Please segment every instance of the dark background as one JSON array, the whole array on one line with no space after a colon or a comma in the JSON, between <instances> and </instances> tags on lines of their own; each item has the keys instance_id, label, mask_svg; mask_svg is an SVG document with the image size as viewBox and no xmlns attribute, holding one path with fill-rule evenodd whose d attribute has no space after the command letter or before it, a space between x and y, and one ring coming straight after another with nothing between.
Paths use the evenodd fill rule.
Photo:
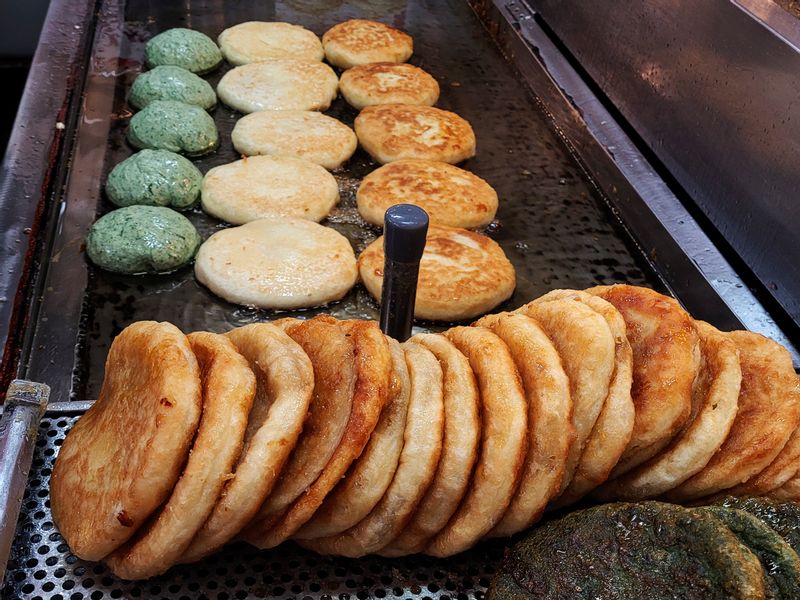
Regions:
<instances>
[{"instance_id":1,"label":"dark background","mask_svg":"<svg viewBox=\"0 0 800 600\"><path fill-rule=\"evenodd\" d=\"M0 80L3 92L0 96L0 157L5 153L8 139L22 94L43 21L49 4L49 0L28 0L18 1L5 0L0 3Z\"/></svg>"}]
</instances>

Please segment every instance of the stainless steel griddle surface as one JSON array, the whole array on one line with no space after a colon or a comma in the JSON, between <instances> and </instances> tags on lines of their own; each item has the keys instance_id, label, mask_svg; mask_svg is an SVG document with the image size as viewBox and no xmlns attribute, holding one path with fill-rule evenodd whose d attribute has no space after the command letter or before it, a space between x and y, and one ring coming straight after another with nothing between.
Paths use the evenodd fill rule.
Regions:
<instances>
[{"instance_id":1,"label":"stainless steel griddle surface","mask_svg":"<svg viewBox=\"0 0 800 600\"><path fill-rule=\"evenodd\" d=\"M171 27L192 27L215 38L226 27L249 20L286 21L305 26L319 35L336 23L356 16L377 19L408 31L414 37L415 52L411 62L434 74L443 89L438 106L457 112L472 123L478 139L477 156L461 165L490 182L501 198L497 221L486 232L500 243L517 269L518 287L512 299L500 309L514 308L553 288L624 282L661 287L659 278L633 244L539 112L535 100L464 1L301 2L224 1L158 2L109 0L100 7L84 90L83 105L75 124L75 145L66 183L59 224L49 250L49 271L41 289L41 307L31 345L28 378L46 382L53 387L52 401L96 398L101 384L105 357L113 337L130 322L147 319L171 321L185 331L202 330L219 331L273 317L275 313L236 306L217 298L195 280L190 267L165 276L123 276L103 272L87 263L82 243L93 220L112 209L101 190L109 170L134 152L124 137L132 111L125 100L133 80L143 68L144 43L154 35ZM353 200L361 178L378 166L360 149L349 163L335 172L341 191L342 202L325 223L346 235L358 253L379 234L360 219ZM194 161L201 171L238 159L229 137L239 114L220 104L213 113L221 135L220 150ZM287 314L309 316L321 310L342 318L377 318L377 307L360 284L342 301L321 309ZM187 214L204 238L227 226L197 209ZM351 125L357 113L338 98L327 113ZM207 77L214 86L229 67L225 66ZM437 326L420 322L420 329Z\"/></svg>"}]
</instances>

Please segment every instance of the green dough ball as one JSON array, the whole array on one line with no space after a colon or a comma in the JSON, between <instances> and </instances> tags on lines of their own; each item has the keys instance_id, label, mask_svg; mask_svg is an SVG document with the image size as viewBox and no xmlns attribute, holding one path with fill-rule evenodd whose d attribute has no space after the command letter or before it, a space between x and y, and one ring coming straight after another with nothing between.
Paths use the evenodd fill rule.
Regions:
<instances>
[{"instance_id":1,"label":"green dough ball","mask_svg":"<svg viewBox=\"0 0 800 600\"><path fill-rule=\"evenodd\" d=\"M222 55L219 49L212 39L198 31L182 28L175 28L163 32L157 35L148 42L145 47L145 55L147 64L152 67L163 65L168 65L181 67L195 73L206 73L216 68L222 61Z\"/></svg>"},{"instance_id":2,"label":"green dough ball","mask_svg":"<svg viewBox=\"0 0 800 600\"><path fill-rule=\"evenodd\" d=\"M168 208L147 206L131 206L113 211L102 217L94 223L86 240L86 251L91 261L101 268L114 272L130 274L171 272L191 261L200 245L200 236L189 220L180 214Z\"/></svg>"},{"instance_id":3,"label":"green dough ball","mask_svg":"<svg viewBox=\"0 0 800 600\"><path fill-rule=\"evenodd\" d=\"M152 102L158 100L173 100L189 104L196 105L208 110L215 106L217 99L213 88L204 80L193 73L180 67L170 66L158 66L150 71L142 73L136 78L131 89L129 100L132 105L137 108L143 108Z\"/></svg>"},{"instance_id":4,"label":"green dough ball","mask_svg":"<svg viewBox=\"0 0 800 600\"><path fill-rule=\"evenodd\" d=\"M199 107L170 100L158 100L151 103L132 117L128 131L128 139L136 148L162 149L192 155L199 155L213 151L218 145L219 141L217 128L211 116L204 110Z\"/></svg>"},{"instance_id":5,"label":"green dough ball","mask_svg":"<svg viewBox=\"0 0 800 600\"><path fill-rule=\"evenodd\" d=\"M203 175L189 160L175 153L163 150L152 150L144 149L115 166L108 177L105 188L109 199L113 204L122 207L134 205L169 206L180 210L191 208L199 198Z\"/></svg>"}]
</instances>

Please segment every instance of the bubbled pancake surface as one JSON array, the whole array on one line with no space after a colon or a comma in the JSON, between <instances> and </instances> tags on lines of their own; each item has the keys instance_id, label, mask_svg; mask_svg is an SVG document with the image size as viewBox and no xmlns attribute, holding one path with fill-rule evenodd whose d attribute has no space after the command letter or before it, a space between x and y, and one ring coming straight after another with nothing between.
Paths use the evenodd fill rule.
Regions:
<instances>
[{"instance_id":1,"label":"bubbled pancake surface","mask_svg":"<svg viewBox=\"0 0 800 600\"><path fill-rule=\"evenodd\" d=\"M486 236L464 229L431 225L428 230L426 246L421 260L415 307L415 317L423 319L453 321L469 319L484 314L511 296L515 286L515 275L514 268L498 244ZM379 237L363 251L359 258L359 271L362 281L372 296L379 300L381 296L384 262L383 237Z\"/></svg>"},{"instance_id":2,"label":"bubbled pancake surface","mask_svg":"<svg viewBox=\"0 0 800 600\"><path fill-rule=\"evenodd\" d=\"M315 163L331 170L340 166L352 156L357 146L357 139L353 130L336 119L314 111L261 111L249 114L238 120L232 132L231 137L234 148L240 153L247 156L260 155L271 155L301 159Z\"/></svg>"},{"instance_id":3,"label":"bubbled pancake surface","mask_svg":"<svg viewBox=\"0 0 800 600\"><path fill-rule=\"evenodd\" d=\"M198 280L216 294L231 302L268 308L283 309L318 306L341 298L355 283L357 276L356 260L351 246L346 238L334 230L309 221L298 219L264 219L214 233L200 248L195 261L195 272Z\"/></svg>"},{"instance_id":4,"label":"bubbled pancake surface","mask_svg":"<svg viewBox=\"0 0 800 600\"><path fill-rule=\"evenodd\" d=\"M476 175L447 163L436 161L407 159L395 161L376 169L363 179L356 196L359 213L369 223L383 227L384 215L389 207L402 203L417 205L426 211L432 224L468 228L477 228L488 224L494 219L498 206L498 194L487 182Z\"/></svg>"},{"instance_id":5,"label":"bubbled pancake surface","mask_svg":"<svg viewBox=\"0 0 800 600\"><path fill-rule=\"evenodd\" d=\"M323 35L322 42L326 59L332 64L345 70L354 66L378 62L388 62L399 63L407 61L413 53L413 40L409 35L397 29L379 22L362 19L353 19L335 25Z\"/></svg>"},{"instance_id":6,"label":"bubbled pancake surface","mask_svg":"<svg viewBox=\"0 0 800 600\"><path fill-rule=\"evenodd\" d=\"M434 160L455 164L474 156L476 151L476 140L474 132L469 122L455 113L432 107L396 104L365 107L354 121L355 131L362 146L374 159L383 164L402 159L413 159Z\"/></svg>"},{"instance_id":7,"label":"bubbled pancake surface","mask_svg":"<svg viewBox=\"0 0 800 600\"><path fill-rule=\"evenodd\" d=\"M208 332L191 333L188 338L200 368L203 393L202 415L186 466L168 500L129 543L118 549L105 559L114 574L127 580L144 579L162 574L177 562L211 512L241 452L246 428L256 389L255 375L246 360L225 336Z\"/></svg>"},{"instance_id":8,"label":"bubbled pancake surface","mask_svg":"<svg viewBox=\"0 0 800 600\"><path fill-rule=\"evenodd\" d=\"M220 100L230 107L244 113L266 110L326 110L336 95L338 87L338 78L330 67L321 62L295 59L271 59L266 61L248 64L233 68L224 75L218 84L217 93Z\"/></svg>"},{"instance_id":9,"label":"bubbled pancake surface","mask_svg":"<svg viewBox=\"0 0 800 600\"><path fill-rule=\"evenodd\" d=\"M50 498L55 522L74 555L87 560L100 560L128 540L169 496L180 475L200 418L202 399L199 367L186 337L172 324L141 321L128 326L113 341L106 361L105 378L98 398L72 429L60 450L50 484Z\"/></svg>"},{"instance_id":10,"label":"bubbled pancake surface","mask_svg":"<svg viewBox=\"0 0 800 600\"><path fill-rule=\"evenodd\" d=\"M279 156L253 156L215 167L208 171L203 179L201 191L201 205L204 211L215 217L238 226L259 219L288 217L318 222L327 216L339 200L339 190L335 178L322 167L306 160Z\"/></svg>"},{"instance_id":11,"label":"bubbled pancake surface","mask_svg":"<svg viewBox=\"0 0 800 600\"><path fill-rule=\"evenodd\" d=\"M433 106L438 99L440 90L438 82L424 70L410 64L381 62L356 66L344 72L340 79L340 91L347 102L356 109L360 110L367 106L387 104L400 104Z\"/></svg>"},{"instance_id":12,"label":"bubbled pancake surface","mask_svg":"<svg viewBox=\"0 0 800 600\"><path fill-rule=\"evenodd\" d=\"M218 43L224 57L231 64L238 65L278 58L288 58L317 61L321 61L325 56L320 39L312 32L300 26L283 22L271 22L251 21L238 24L225 30L219 35Z\"/></svg>"}]
</instances>

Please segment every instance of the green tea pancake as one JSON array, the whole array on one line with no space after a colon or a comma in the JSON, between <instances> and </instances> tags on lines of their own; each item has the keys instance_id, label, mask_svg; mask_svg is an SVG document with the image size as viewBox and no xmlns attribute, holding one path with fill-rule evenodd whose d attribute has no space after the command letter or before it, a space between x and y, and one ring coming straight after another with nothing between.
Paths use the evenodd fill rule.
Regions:
<instances>
[{"instance_id":1,"label":"green tea pancake","mask_svg":"<svg viewBox=\"0 0 800 600\"><path fill-rule=\"evenodd\" d=\"M743 510L756 516L781 535L796 552L800 555L800 504L793 502L783 502L764 497L739 498L728 497L716 503L722 506Z\"/></svg>"},{"instance_id":2,"label":"green tea pancake","mask_svg":"<svg viewBox=\"0 0 800 600\"><path fill-rule=\"evenodd\" d=\"M180 210L192 207L199 198L203 175L188 159L169 151L144 149L118 164L112 170L107 179L105 189L110 202L121 207L134 205L167 206Z\"/></svg>"},{"instance_id":3,"label":"green tea pancake","mask_svg":"<svg viewBox=\"0 0 800 600\"><path fill-rule=\"evenodd\" d=\"M106 270L129 274L170 272L190 262L201 243L200 236L189 220L169 208L148 206L132 206L116 210L102 217L92 226L86 240L86 253L94 264Z\"/></svg>"},{"instance_id":4,"label":"green tea pancake","mask_svg":"<svg viewBox=\"0 0 800 600\"><path fill-rule=\"evenodd\" d=\"M753 514L737 509L718 506L711 506L699 510L707 510L724 523L737 537L740 541L751 549L760 560L766 576L765 580L767 597L778 599L793 599L800 593L800 558L797 554L780 535Z\"/></svg>"},{"instance_id":5,"label":"green tea pancake","mask_svg":"<svg viewBox=\"0 0 800 600\"><path fill-rule=\"evenodd\" d=\"M487 600L515 598L558 599L625 599L672 600L751 599L764 597L763 571L759 560L721 521L702 512L659 502L611 504L575 512L536 529L508 552L498 574L487 592Z\"/></svg>"},{"instance_id":6,"label":"green tea pancake","mask_svg":"<svg viewBox=\"0 0 800 600\"><path fill-rule=\"evenodd\" d=\"M206 73L216 68L222 61L222 55L220 50L211 38L197 31L184 28L175 28L163 32L152 38L145 46L145 55L147 64L151 67L165 65L181 67L195 73Z\"/></svg>"},{"instance_id":7,"label":"green tea pancake","mask_svg":"<svg viewBox=\"0 0 800 600\"><path fill-rule=\"evenodd\" d=\"M129 98L131 105L140 109L157 100L173 100L198 106L207 110L213 108L216 104L216 95L209 83L193 73L183 68L175 66L158 66L151 70L140 74L133 83Z\"/></svg>"},{"instance_id":8,"label":"green tea pancake","mask_svg":"<svg viewBox=\"0 0 800 600\"><path fill-rule=\"evenodd\" d=\"M172 100L157 100L149 104L141 111L132 117L128 131L128 139L133 146L140 148L161 149L185 154L191 156L205 154L218 148L219 138L216 124L206 111L199 107Z\"/></svg>"}]
</instances>

